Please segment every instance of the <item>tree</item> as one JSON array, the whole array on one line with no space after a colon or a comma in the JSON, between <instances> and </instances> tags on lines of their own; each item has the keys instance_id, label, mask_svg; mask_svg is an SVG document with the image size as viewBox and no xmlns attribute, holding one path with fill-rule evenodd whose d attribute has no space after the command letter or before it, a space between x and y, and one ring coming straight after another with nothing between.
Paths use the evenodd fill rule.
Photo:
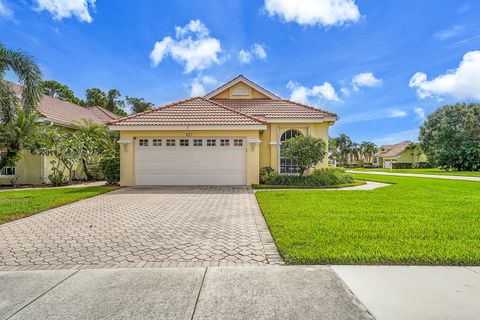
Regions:
<instances>
[{"instance_id":1,"label":"tree","mask_svg":"<svg viewBox=\"0 0 480 320\"><path fill-rule=\"evenodd\" d=\"M107 95L108 100L106 109L118 115L122 116L126 115L126 113L123 109L125 105L124 101L120 99L121 95L119 91L115 89L110 89Z\"/></svg>"},{"instance_id":2,"label":"tree","mask_svg":"<svg viewBox=\"0 0 480 320\"><path fill-rule=\"evenodd\" d=\"M373 156L378 150L377 146L372 142L364 141L360 144L360 151L365 160L369 163L372 163L372 158Z\"/></svg>"},{"instance_id":3,"label":"tree","mask_svg":"<svg viewBox=\"0 0 480 320\"><path fill-rule=\"evenodd\" d=\"M127 95L126 100L129 106L131 107L132 113L138 113L146 111L152 109L152 108L154 104L153 103L147 102L142 98L138 98L128 97Z\"/></svg>"},{"instance_id":4,"label":"tree","mask_svg":"<svg viewBox=\"0 0 480 320\"><path fill-rule=\"evenodd\" d=\"M341 162L341 166L344 166L347 161L347 159L352 141L346 134L340 134L337 139L336 144L338 149L338 153L340 157Z\"/></svg>"},{"instance_id":5,"label":"tree","mask_svg":"<svg viewBox=\"0 0 480 320\"><path fill-rule=\"evenodd\" d=\"M0 126L0 146L6 149L6 153L0 159L0 168L6 167L14 167L16 163L22 158L21 150L23 149L28 145L38 136L40 125L37 121L37 117L36 114L30 113L17 109L10 121L5 124Z\"/></svg>"},{"instance_id":6,"label":"tree","mask_svg":"<svg viewBox=\"0 0 480 320\"><path fill-rule=\"evenodd\" d=\"M324 159L327 153L326 147L326 143L322 139L309 136L297 136L297 137L289 139L283 142L283 156L297 163L300 169L300 176L302 176L306 170L314 166Z\"/></svg>"},{"instance_id":7,"label":"tree","mask_svg":"<svg viewBox=\"0 0 480 320\"><path fill-rule=\"evenodd\" d=\"M5 48L0 42L0 74L2 78L0 81L0 123L7 123L15 119L16 108L21 108L27 113L31 113L35 112L39 103L41 95L41 79L42 75L40 69L34 61L32 57L21 51L16 51ZM23 87L21 100L17 98L17 93L11 89L7 81L4 81L4 76L8 70L14 71Z\"/></svg>"},{"instance_id":8,"label":"tree","mask_svg":"<svg viewBox=\"0 0 480 320\"><path fill-rule=\"evenodd\" d=\"M94 175L90 172L89 164L96 162L101 155L112 153L114 148L113 140L107 127L94 123L90 120L85 120L82 124L74 126L76 130L73 134L73 138L78 141L78 156L82 164L87 180L94 180Z\"/></svg>"},{"instance_id":9,"label":"tree","mask_svg":"<svg viewBox=\"0 0 480 320\"><path fill-rule=\"evenodd\" d=\"M57 99L70 102L79 105L84 105L84 102L82 100L75 96L74 92L67 86L53 80L42 81L42 90L43 94L51 96Z\"/></svg>"},{"instance_id":10,"label":"tree","mask_svg":"<svg viewBox=\"0 0 480 320\"><path fill-rule=\"evenodd\" d=\"M348 149L348 153L350 160L350 164L353 164L354 160L359 160L360 156L360 146L359 144L355 142L351 142L349 145Z\"/></svg>"},{"instance_id":11,"label":"tree","mask_svg":"<svg viewBox=\"0 0 480 320\"><path fill-rule=\"evenodd\" d=\"M405 151L409 152L412 160L412 168L415 168L417 165L420 157L423 151L421 149L420 145L413 142L406 146ZM417 160L415 160L415 157L417 157Z\"/></svg>"},{"instance_id":12,"label":"tree","mask_svg":"<svg viewBox=\"0 0 480 320\"><path fill-rule=\"evenodd\" d=\"M107 108L108 100L108 98L106 94L101 89L97 88L91 88L86 90L85 105L88 107L92 107L97 106L105 108Z\"/></svg>"},{"instance_id":13,"label":"tree","mask_svg":"<svg viewBox=\"0 0 480 320\"><path fill-rule=\"evenodd\" d=\"M471 104L459 103L454 105L447 105L440 108L430 115L421 128L419 137L420 145L427 157L430 163L446 168L464 171L476 170L480 170L480 104Z\"/></svg>"}]
</instances>

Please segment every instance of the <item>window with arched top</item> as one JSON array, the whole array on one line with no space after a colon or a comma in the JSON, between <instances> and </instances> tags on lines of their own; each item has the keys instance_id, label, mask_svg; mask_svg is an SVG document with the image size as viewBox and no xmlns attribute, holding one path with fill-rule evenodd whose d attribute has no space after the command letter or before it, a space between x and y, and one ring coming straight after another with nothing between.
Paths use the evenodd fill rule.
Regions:
<instances>
[{"instance_id":1,"label":"window with arched top","mask_svg":"<svg viewBox=\"0 0 480 320\"><path fill-rule=\"evenodd\" d=\"M291 160L284 157L283 156L283 151L282 142L283 142L289 139L294 138L298 136L303 136L302 132L298 130L294 129L289 129L282 134L280 141L280 173L298 173L300 172L300 168L299 168L297 163Z\"/></svg>"}]
</instances>

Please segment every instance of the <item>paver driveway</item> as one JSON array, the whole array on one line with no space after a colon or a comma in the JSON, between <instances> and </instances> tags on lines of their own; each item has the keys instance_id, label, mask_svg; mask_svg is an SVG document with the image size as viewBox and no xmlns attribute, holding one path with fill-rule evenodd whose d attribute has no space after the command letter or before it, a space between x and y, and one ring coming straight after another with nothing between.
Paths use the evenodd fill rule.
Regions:
<instances>
[{"instance_id":1,"label":"paver driveway","mask_svg":"<svg viewBox=\"0 0 480 320\"><path fill-rule=\"evenodd\" d=\"M137 187L123 189L54 209L20 220L0 225L0 270L9 270L66 268L139 267L224 266L282 264L281 260L251 189L244 187Z\"/></svg>"}]
</instances>

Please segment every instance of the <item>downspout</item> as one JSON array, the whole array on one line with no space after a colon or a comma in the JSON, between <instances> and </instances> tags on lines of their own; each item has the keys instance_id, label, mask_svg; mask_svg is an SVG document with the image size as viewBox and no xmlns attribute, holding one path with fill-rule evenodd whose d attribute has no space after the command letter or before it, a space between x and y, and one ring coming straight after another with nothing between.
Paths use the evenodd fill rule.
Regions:
<instances>
[{"instance_id":1,"label":"downspout","mask_svg":"<svg viewBox=\"0 0 480 320\"><path fill-rule=\"evenodd\" d=\"M46 171L47 171L46 167L47 165L47 157L46 155L42 155L42 184L46 184L47 180L47 176ZM53 125L53 121L45 119L44 123L45 122L49 121L48 127L50 127Z\"/></svg>"}]
</instances>

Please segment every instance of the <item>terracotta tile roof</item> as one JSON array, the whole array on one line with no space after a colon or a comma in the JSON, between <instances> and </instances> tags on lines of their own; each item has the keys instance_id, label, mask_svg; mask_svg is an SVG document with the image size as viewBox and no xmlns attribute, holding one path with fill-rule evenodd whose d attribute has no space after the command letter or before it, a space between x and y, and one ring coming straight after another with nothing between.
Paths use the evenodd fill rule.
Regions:
<instances>
[{"instance_id":1,"label":"terracotta tile roof","mask_svg":"<svg viewBox=\"0 0 480 320\"><path fill-rule=\"evenodd\" d=\"M211 99L214 101L238 111L253 116L267 119L282 118L315 118L336 117L337 115L320 109L284 99Z\"/></svg>"},{"instance_id":2,"label":"terracotta tile roof","mask_svg":"<svg viewBox=\"0 0 480 320\"><path fill-rule=\"evenodd\" d=\"M383 152L379 152L374 156L385 157L393 157L398 155L405 151L406 147L412 143L411 141L403 141L399 143L392 145L382 145L380 148L384 150Z\"/></svg>"},{"instance_id":3,"label":"terracotta tile roof","mask_svg":"<svg viewBox=\"0 0 480 320\"><path fill-rule=\"evenodd\" d=\"M228 107L202 97L195 97L188 99L179 101L157 108L140 113L120 118L109 122L110 125L121 125L125 126L144 125L237 125L261 125L266 124L264 121L232 109Z\"/></svg>"},{"instance_id":4,"label":"terracotta tile roof","mask_svg":"<svg viewBox=\"0 0 480 320\"><path fill-rule=\"evenodd\" d=\"M65 101L57 99L47 95L42 95L37 111L42 116L61 124L68 125L82 123L84 119L91 119L94 123L102 124L119 117L100 107L87 108ZM20 96L22 92L22 88L20 85L8 82L8 85ZM101 111L102 115L100 116Z\"/></svg>"}]
</instances>

